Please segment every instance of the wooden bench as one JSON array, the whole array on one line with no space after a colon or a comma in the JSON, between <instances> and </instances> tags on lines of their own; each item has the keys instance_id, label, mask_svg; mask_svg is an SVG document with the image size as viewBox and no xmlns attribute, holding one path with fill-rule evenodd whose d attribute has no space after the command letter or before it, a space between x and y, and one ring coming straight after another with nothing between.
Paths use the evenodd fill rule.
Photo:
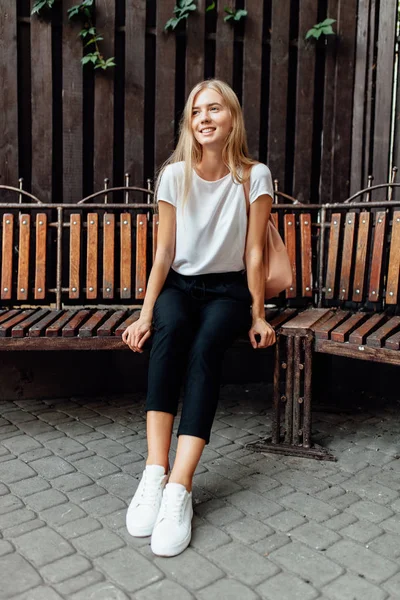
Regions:
<instances>
[{"instance_id":1,"label":"wooden bench","mask_svg":"<svg viewBox=\"0 0 400 600\"><path fill-rule=\"evenodd\" d=\"M294 317L284 322L279 331L276 353L274 387L274 420L272 438L265 442L254 444L255 448L267 451L324 459L335 459L327 449L311 444L312 370L314 352L384 363L400 365L400 319L399 296L400 252L400 200L387 200L399 184L392 183L370 186L362 190L341 204L309 206L312 215L311 234L303 237L304 245L293 244L301 254L301 261L312 253L312 293L307 310L300 309ZM292 225L301 230L303 215L297 215L294 206ZM371 197L384 194L385 201ZM296 277L296 261L293 261L293 272Z\"/></svg>"}]
</instances>

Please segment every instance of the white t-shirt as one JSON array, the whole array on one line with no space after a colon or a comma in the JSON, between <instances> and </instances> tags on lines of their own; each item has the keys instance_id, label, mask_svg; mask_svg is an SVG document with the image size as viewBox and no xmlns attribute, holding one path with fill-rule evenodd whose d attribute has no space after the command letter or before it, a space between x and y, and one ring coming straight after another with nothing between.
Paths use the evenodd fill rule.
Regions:
<instances>
[{"instance_id":1,"label":"white t-shirt","mask_svg":"<svg viewBox=\"0 0 400 600\"><path fill-rule=\"evenodd\" d=\"M162 175L157 194L157 201L165 201L176 207L176 243L175 256L172 265L173 270L183 275L195 275L245 270L244 258L247 224L246 204L243 185L236 183L230 173L221 179L214 181L205 181L193 170L192 183L187 203L182 211L182 198L184 170L184 161L168 165ZM273 198L273 185L270 170L265 164L259 163L251 168L249 198L250 204L266 193Z\"/></svg>"}]
</instances>

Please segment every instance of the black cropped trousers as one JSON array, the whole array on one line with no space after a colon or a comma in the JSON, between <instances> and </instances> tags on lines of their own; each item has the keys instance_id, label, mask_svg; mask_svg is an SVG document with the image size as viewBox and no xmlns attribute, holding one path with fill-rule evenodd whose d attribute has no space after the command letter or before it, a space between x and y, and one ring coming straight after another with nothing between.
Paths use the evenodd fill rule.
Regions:
<instances>
[{"instance_id":1,"label":"black cropped trousers","mask_svg":"<svg viewBox=\"0 0 400 600\"><path fill-rule=\"evenodd\" d=\"M208 444L218 402L222 361L226 350L238 336L247 333L251 325L251 299L245 272L219 273L184 277L171 269L154 307L153 318L153 335L149 366L146 411L161 411L176 415L181 386L184 382L184 394L181 418L177 435L190 435L203 438Z\"/></svg>"}]
</instances>

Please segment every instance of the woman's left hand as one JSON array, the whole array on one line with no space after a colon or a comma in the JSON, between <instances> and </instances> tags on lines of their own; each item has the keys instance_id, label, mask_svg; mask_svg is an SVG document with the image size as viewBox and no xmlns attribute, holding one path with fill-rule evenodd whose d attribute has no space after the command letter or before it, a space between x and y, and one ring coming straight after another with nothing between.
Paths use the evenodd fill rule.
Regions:
<instances>
[{"instance_id":1,"label":"woman's left hand","mask_svg":"<svg viewBox=\"0 0 400 600\"><path fill-rule=\"evenodd\" d=\"M263 348L273 345L276 341L275 331L271 325L264 319L260 317L260 318L253 319L253 321L249 334L250 341L254 349ZM257 342L255 335L260 336L260 340L261 341Z\"/></svg>"}]
</instances>

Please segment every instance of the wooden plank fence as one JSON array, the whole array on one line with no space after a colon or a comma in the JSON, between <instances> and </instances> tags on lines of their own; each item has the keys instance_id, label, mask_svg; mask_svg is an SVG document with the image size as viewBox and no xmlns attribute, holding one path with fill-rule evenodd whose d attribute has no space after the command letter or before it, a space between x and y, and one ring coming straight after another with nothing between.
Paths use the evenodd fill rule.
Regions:
<instances>
[{"instance_id":1,"label":"wooden plank fence","mask_svg":"<svg viewBox=\"0 0 400 600\"><path fill-rule=\"evenodd\" d=\"M197 0L197 10L173 32L164 32L164 25L171 16L176 0L96 0L96 26L105 39L100 43L106 57L114 56L117 66L104 72L80 65L83 49L78 36L81 23L68 21L67 10L78 0L58 0L47 18L30 15L34 0L0 1L0 69L4 93L0 95L0 184L17 185L19 176L24 178L24 187L43 201L73 203L103 186L106 177L111 185L123 185L128 172L131 183L144 186L174 149L183 103L192 86L205 77L216 76L232 84L243 106L250 152L254 158L268 163L281 189L304 202L340 201L367 183L368 174L374 173L375 183L387 181L391 166L399 157L400 90L394 107L392 92L398 67L396 44L397 0L323 0L217 0L217 12L205 12L208 0ZM315 42L305 42L306 30L327 17L335 18L335 36ZM244 22L224 22L224 7L246 8L249 14Z\"/></svg>"}]
</instances>

